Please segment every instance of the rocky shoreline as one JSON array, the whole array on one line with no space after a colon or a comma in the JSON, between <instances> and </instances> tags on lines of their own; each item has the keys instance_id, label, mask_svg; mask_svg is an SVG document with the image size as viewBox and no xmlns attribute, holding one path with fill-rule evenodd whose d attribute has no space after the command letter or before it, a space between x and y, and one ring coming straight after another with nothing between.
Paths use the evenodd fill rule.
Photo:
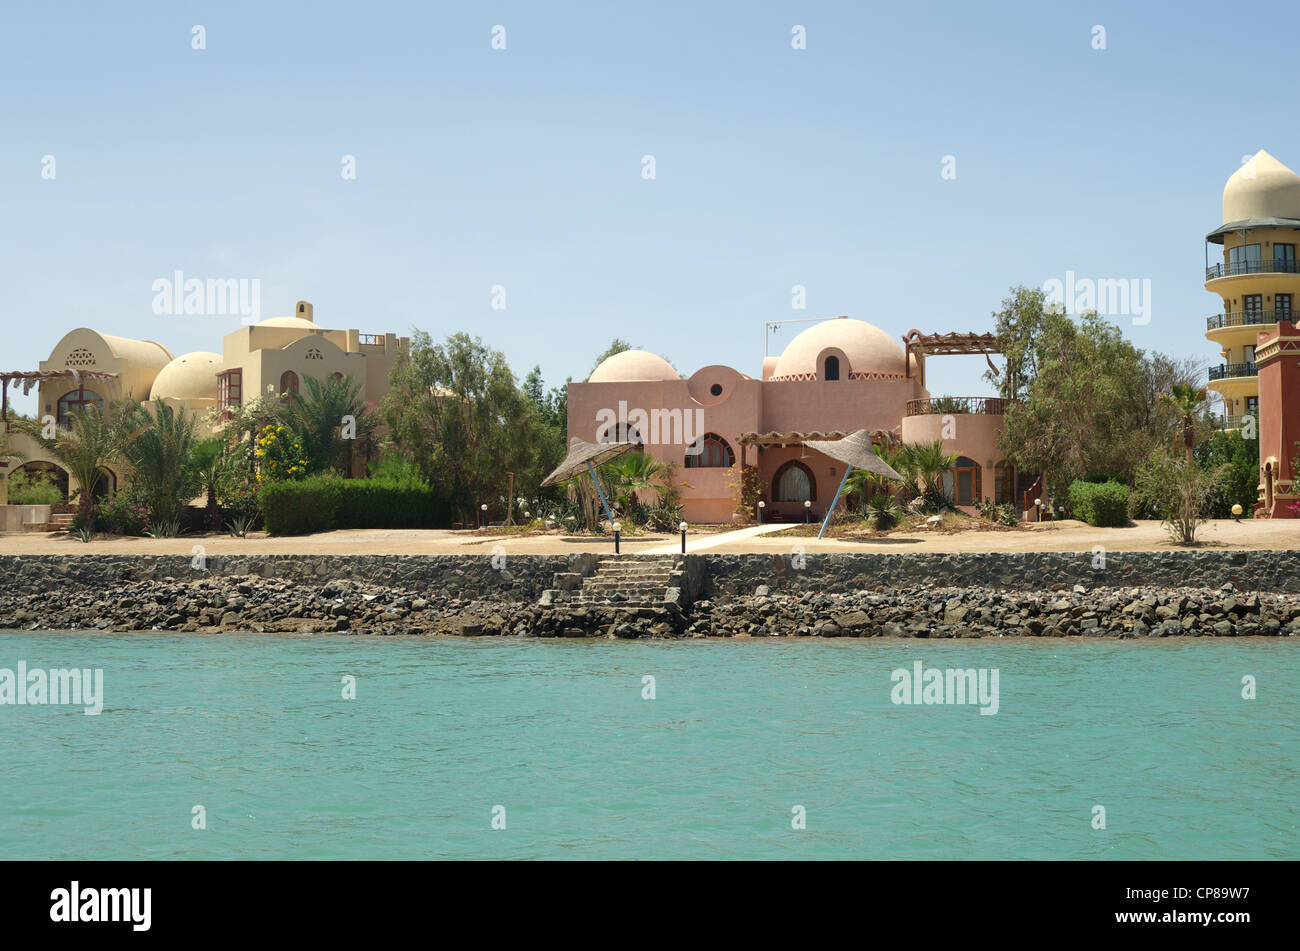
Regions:
<instances>
[{"instance_id":1,"label":"rocky shoreline","mask_svg":"<svg viewBox=\"0 0 1300 951\"><path fill-rule=\"evenodd\" d=\"M714 594L685 609L674 605L631 608L600 604L546 605L500 597L467 598L460 592L343 579L313 580L230 575L119 581L100 587L56 586L40 591L0 591L0 630L335 633L378 635L662 638L774 636L946 638L1039 637L1293 636L1300 631L1300 595L1240 591L1230 582L1217 587L1096 587L1057 585L1046 591L1019 591L980 586L877 588L839 593L772 591L764 584L747 594Z\"/></svg>"}]
</instances>

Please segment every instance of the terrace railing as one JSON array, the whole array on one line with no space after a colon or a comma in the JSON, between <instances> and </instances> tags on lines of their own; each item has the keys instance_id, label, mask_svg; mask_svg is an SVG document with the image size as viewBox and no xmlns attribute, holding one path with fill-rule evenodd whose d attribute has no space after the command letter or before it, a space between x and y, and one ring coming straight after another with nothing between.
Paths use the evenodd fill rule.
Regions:
<instances>
[{"instance_id":1,"label":"terrace railing","mask_svg":"<svg viewBox=\"0 0 1300 951\"><path fill-rule=\"evenodd\" d=\"M939 414L959 414L1004 415L1009 401L1003 398L985 397L936 397L928 399L915 399L907 401L905 415L909 416Z\"/></svg>"},{"instance_id":2,"label":"terrace railing","mask_svg":"<svg viewBox=\"0 0 1300 951\"><path fill-rule=\"evenodd\" d=\"M1260 259L1262 260L1227 262L1207 267L1206 274L1206 281L1231 276L1266 273L1277 273L1300 274L1300 261L1283 259Z\"/></svg>"},{"instance_id":3,"label":"terrace railing","mask_svg":"<svg viewBox=\"0 0 1300 951\"><path fill-rule=\"evenodd\" d=\"M1256 362L1225 364L1216 367L1212 366L1208 368L1208 380L1213 381L1231 378L1258 376L1258 371Z\"/></svg>"},{"instance_id":4,"label":"terrace railing","mask_svg":"<svg viewBox=\"0 0 1300 951\"><path fill-rule=\"evenodd\" d=\"M1217 314L1207 318L1207 332L1228 327L1263 325L1272 324L1280 320L1288 321L1292 320L1292 312L1288 310L1261 310L1257 311L1243 311L1226 314Z\"/></svg>"}]
</instances>

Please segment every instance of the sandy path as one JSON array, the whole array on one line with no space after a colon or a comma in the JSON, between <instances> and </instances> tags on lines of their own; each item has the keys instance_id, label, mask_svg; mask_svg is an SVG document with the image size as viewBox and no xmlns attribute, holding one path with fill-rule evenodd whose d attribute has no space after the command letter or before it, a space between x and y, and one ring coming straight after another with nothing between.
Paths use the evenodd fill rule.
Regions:
<instances>
[{"instance_id":1,"label":"sandy path","mask_svg":"<svg viewBox=\"0 0 1300 951\"><path fill-rule=\"evenodd\" d=\"M224 535L194 536L175 539L127 538L98 539L86 545L68 537L28 533L0 533L0 554L186 554L200 544L208 554L490 554L497 544L509 554L564 554L583 551L612 552L612 540L556 536L488 537L450 530L348 530L300 537L272 538L260 534L239 540ZM1144 521L1125 528L1103 529L1068 520L1005 531L971 531L946 534L918 532L873 539L843 540L773 534L747 537L708 548L714 553L787 552L799 546L807 552L976 552L1087 551L1100 544L1109 551L1140 550L1170 550L1174 547L1157 521ZM1198 534L1205 547L1253 549L1300 549L1300 520L1217 520L1204 524ZM676 545L677 534L660 534L622 540L622 550L630 554ZM707 533L688 533L688 542L707 539Z\"/></svg>"}]
</instances>

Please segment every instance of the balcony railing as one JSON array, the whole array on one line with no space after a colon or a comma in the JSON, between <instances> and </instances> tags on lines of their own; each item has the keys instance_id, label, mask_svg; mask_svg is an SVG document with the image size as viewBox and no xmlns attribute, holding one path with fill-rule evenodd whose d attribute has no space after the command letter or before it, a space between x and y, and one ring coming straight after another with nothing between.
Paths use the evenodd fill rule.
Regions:
<instances>
[{"instance_id":1,"label":"balcony railing","mask_svg":"<svg viewBox=\"0 0 1300 951\"><path fill-rule=\"evenodd\" d=\"M1254 361L1245 363L1226 364L1216 367L1209 367L1208 377L1210 381L1241 377L1253 377L1258 375L1257 365Z\"/></svg>"},{"instance_id":2,"label":"balcony railing","mask_svg":"<svg viewBox=\"0 0 1300 951\"><path fill-rule=\"evenodd\" d=\"M1228 430L1241 429L1245 420L1253 417L1254 413L1248 413L1239 415L1215 416L1211 417L1212 422L1217 430Z\"/></svg>"},{"instance_id":3,"label":"balcony railing","mask_svg":"<svg viewBox=\"0 0 1300 951\"><path fill-rule=\"evenodd\" d=\"M1263 259L1252 261L1242 261L1222 263L1206 268L1206 281L1224 277L1263 273L1277 273L1300 274L1300 261L1283 259Z\"/></svg>"},{"instance_id":4,"label":"balcony railing","mask_svg":"<svg viewBox=\"0 0 1300 951\"><path fill-rule=\"evenodd\" d=\"M381 334L358 334L358 342L360 346L373 346L382 347L385 343L385 337Z\"/></svg>"},{"instance_id":5,"label":"balcony railing","mask_svg":"<svg viewBox=\"0 0 1300 951\"><path fill-rule=\"evenodd\" d=\"M1279 321L1290 321L1294 317L1291 310L1261 310L1236 312L1228 314L1218 314L1207 318L1207 332L1228 327L1263 325L1273 324Z\"/></svg>"},{"instance_id":6,"label":"balcony railing","mask_svg":"<svg viewBox=\"0 0 1300 951\"><path fill-rule=\"evenodd\" d=\"M1008 400L1002 398L982 397L938 397L929 399L915 399L907 401L905 415L910 416L937 414L963 414L1004 415Z\"/></svg>"}]
</instances>

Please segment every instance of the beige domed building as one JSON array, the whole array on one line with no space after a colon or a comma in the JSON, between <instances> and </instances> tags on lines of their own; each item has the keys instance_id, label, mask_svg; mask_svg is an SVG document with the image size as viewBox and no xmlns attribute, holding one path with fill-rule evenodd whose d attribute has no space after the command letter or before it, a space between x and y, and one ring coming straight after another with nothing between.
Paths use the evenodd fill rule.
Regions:
<instances>
[{"instance_id":1,"label":"beige domed building","mask_svg":"<svg viewBox=\"0 0 1300 951\"><path fill-rule=\"evenodd\" d=\"M642 443L649 455L676 464L686 519L698 523L732 522L739 504L742 470L756 469L765 519L796 520L821 517L836 498L844 465L804 445L808 440L835 439L864 428L879 433L880 440L915 442L939 439L959 460L948 481L953 496L960 505L971 506L986 496L999 501L1018 501L1018 477L995 446L1001 427L1002 401L982 398L931 400L925 385L926 355L997 352L992 335L959 334L925 335L913 330L901 342L868 322L842 317L817 322L796 335L779 355L765 357L759 379L724 365L710 365L684 379L665 358L643 350L623 351L604 360L585 382L568 385L568 435L595 441L629 439Z\"/></svg>"},{"instance_id":2,"label":"beige domed building","mask_svg":"<svg viewBox=\"0 0 1300 951\"><path fill-rule=\"evenodd\" d=\"M70 411L83 406L117 402L129 397L144 402L158 398L174 408L184 407L199 417L203 436L219 427L221 411L230 410L262 394L274 395L301 390L305 378L352 377L367 402L378 405L387 391L389 371L407 339L392 333L368 334L353 330L330 330L315 323L312 303L298 301L293 315L270 318L227 334L222 340L222 353L199 351L176 356L161 343L119 337L85 327L68 332L55 346L37 373L9 374L3 386L38 387L38 413L65 427ZM57 461L26 436L10 434L13 445L25 458L8 471L40 469L49 472L65 494L79 487ZM106 467L96 492L112 491L125 482L127 475L116 467Z\"/></svg>"}]
</instances>

